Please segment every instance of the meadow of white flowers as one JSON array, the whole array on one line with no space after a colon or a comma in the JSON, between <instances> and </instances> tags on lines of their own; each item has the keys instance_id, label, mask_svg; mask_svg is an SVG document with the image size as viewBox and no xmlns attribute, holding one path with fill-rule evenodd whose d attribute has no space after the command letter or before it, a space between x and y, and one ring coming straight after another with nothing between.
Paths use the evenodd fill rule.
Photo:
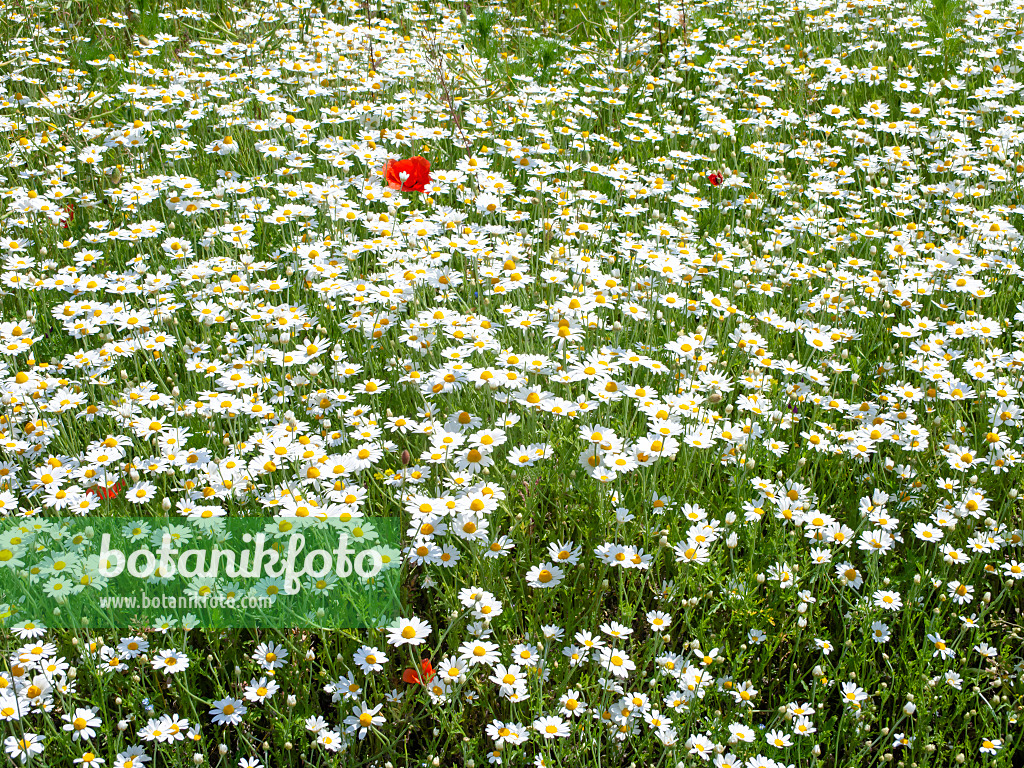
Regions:
<instances>
[{"instance_id":1,"label":"meadow of white flowers","mask_svg":"<svg viewBox=\"0 0 1024 768\"><path fill-rule=\"evenodd\" d=\"M127 768L149 766L698 766L1009 765L1022 748L1024 596L1022 228L1024 1L997 2L528 0L498 7L385 0L296 0L118 5L3 0L0 83L0 453L0 570L58 610L66 596L104 589L93 539L63 537L60 516L271 517L273 522L335 518L371 532L376 517L401 518L402 610L375 629L210 629L177 619L107 630L58 627L53 613L26 615L16 589L1 596L0 737L13 764ZM220 578L192 586L213 595L237 589ZM47 547L59 552L28 568L25 557Z\"/></svg>"}]
</instances>

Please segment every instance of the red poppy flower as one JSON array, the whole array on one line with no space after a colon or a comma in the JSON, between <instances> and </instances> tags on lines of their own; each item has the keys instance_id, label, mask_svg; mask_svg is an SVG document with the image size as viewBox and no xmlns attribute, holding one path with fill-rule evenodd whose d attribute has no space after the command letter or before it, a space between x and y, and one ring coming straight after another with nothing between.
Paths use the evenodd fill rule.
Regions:
<instances>
[{"instance_id":1,"label":"red poppy flower","mask_svg":"<svg viewBox=\"0 0 1024 768\"><path fill-rule=\"evenodd\" d=\"M724 177L721 173L717 172L710 172L707 176L707 180L711 185L716 187L720 185L723 181Z\"/></svg>"},{"instance_id":2,"label":"red poppy flower","mask_svg":"<svg viewBox=\"0 0 1024 768\"><path fill-rule=\"evenodd\" d=\"M433 679L435 672L429 659L422 659L421 666L422 674L425 679L421 679L421 675L411 668L405 670L402 677L403 681L409 684L419 684L427 682Z\"/></svg>"},{"instance_id":3,"label":"red poppy flower","mask_svg":"<svg viewBox=\"0 0 1024 768\"><path fill-rule=\"evenodd\" d=\"M122 481L120 481L108 488L100 485L94 486L86 490L86 494L91 493L103 499L113 499L117 497L126 484Z\"/></svg>"},{"instance_id":4,"label":"red poppy flower","mask_svg":"<svg viewBox=\"0 0 1024 768\"><path fill-rule=\"evenodd\" d=\"M430 162L422 156L416 156L407 159L399 160L386 160L384 167L384 173L385 181L391 189L421 192L425 191L425 186L431 181L429 173L430 169Z\"/></svg>"}]
</instances>

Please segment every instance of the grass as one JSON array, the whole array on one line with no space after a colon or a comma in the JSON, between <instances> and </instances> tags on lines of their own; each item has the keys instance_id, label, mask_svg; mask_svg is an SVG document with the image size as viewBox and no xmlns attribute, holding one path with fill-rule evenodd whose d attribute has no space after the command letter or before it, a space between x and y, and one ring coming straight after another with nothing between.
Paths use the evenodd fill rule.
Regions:
<instances>
[{"instance_id":1,"label":"grass","mask_svg":"<svg viewBox=\"0 0 1024 768\"><path fill-rule=\"evenodd\" d=\"M1010 3L851 4L517 0L500 6L395 2L104 3L73 0L4 7L0 243L6 252L0 330L6 523L59 514L63 497L87 498L100 470L131 489L153 485L152 505L104 498L91 515L177 514L179 502L240 515L294 516L286 499L404 521L403 615L428 621L431 632L420 647L389 644L385 630L262 630L48 629L37 638L8 594L0 704L8 756L33 765L126 764L138 747L158 765L511 765L719 765L872 766L1011 765L1020 753L1022 612L1020 471L1021 133L1019 8ZM383 160L421 155L431 162L432 182L421 192L395 192L382 183ZM488 637L518 682L504 691L467 647ZM402 681L426 657L437 671L460 669L451 688ZM620 679L584 643L597 637L636 665ZM363 673L353 657L365 644L391 657L380 672ZM228 698L249 706L237 725L218 725L211 715ZM344 719L365 706L386 717L359 737ZM176 675L153 667L158 650L183 653L190 663ZM414 493L459 513L424 519L406 496ZM495 463L479 472L459 468L471 440ZM96 734L72 739L78 708L95 708ZM447 461L431 459L439 435L465 442ZM106 470L97 455L108 435L125 450ZM266 670L263 642L288 650L284 665ZM145 655L110 650L135 634L151 644ZM149 738L175 716L189 720L178 737ZM287 458L266 469L274 441L288 444ZM354 462L357 469L313 477L308 470ZM281 689L254 701L262 677ZM485 604L501 613L474 626Z\"/></svg>"}]
</instances>

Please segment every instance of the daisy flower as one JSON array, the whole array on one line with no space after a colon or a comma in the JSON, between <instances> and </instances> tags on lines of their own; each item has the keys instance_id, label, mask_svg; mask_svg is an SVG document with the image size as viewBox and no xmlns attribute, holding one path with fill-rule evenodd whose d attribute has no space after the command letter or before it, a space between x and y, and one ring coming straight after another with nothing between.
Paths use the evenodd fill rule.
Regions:
<instances>
[{"instance_id":1,"label":"daisy flower","mask_svg":"<svg viewBox=\"0 0 1024 768\"><path fill-rule=\"evenodd\" d=\"M569 722L558 716L545 716L534 721L533 728L545 739L549 739L569 736L570 729Z\"/></svg>"},{"instance_id":2,"label":"daisy flower","mask_svg":"<svg viewBox=\"0 0 1024 768\"><path fill-rule=\"evenodd\" d=\"M283 646L272 642L268 643L264 642L259 645L254 651L253 658L261 668L267 671L271 671L284 666L288 659L289 653Z\"/></svg>"},{"instance_id":3,"label":"daisy flower","mask_svg":"<svg viewBox=\"0 0 1024 768\"><path fill-rule=\"evenodd\" d=\"M551 588L556 587L562 582L564 574L561 568L549 562L545 562L533 567L526 574L526 581L529 586L535 588Z\"/></svg>"},{"instance_id":4,"label":"daisy flower","mask_svg":"<svg viewBox=\"0 0 1024 768\"><path fill-rule=\"evenodd\" d=\"M98 707L91 708L78 708L72 713L66 713L62 717L66 723L62 727L64 731L71 732L72 739L76 741L81 739L90 740L96 736L96 728L101 725L102 721L97 715Z\"/></svg>"},{"instance_id":5,"label":"daisy flower","mask_svg":"<svg viewBox=\"0 0 1024 768\"><path fill-rule=\"evenodd\" d=\"M241 700L229 696L214 702L209 712L215 724L233 726L239 724L247 710L247 708Z\"/></svg>"},{"instance_id":6,"label":"daisy flower","mask_svg":"<svg viewBox=\"0 0 1024 768\"><path fill-rule=\"evenodd\" d=\"M409 619L399 618L395 625L388 629L388 643L394 646L409 645L419 645L425 642L432 630L429 623L414 617Z\"/></svg>"},{"instance_id":7,"label":"daisy flower","mask_svg":"<svg viewBox=\"0 0 1024 768\"><path fill-rule=\"evenodd\" d=\"M252 702L264 702L281 688L275 680L268 680L265 676L258 679L254 678L245 689L245 698Z\"/></svg>"},{"instance_id":8,"label":"daisy flower","mask_svg":"<svg viewBox=\"0 0 1024 768\"><path fill-rule=\"evenodd\" d=\"M23 765L29 762L32 756L42 754L44 749L43 738L41 735L32 733L24 732L21 737L13 735L6 737L4 744L5 750L12 759L18 759Z\"/></svg>"},{"instance_id":9,"label":"daisy flower","mask_svg":"<svg viewBox=\"0 0 1024 768\"><path fill-rule=\"evenodd\" d=\"M183 671L189 667L189 658L185 653L172 649L162 649L151 661L151 665L155 670L159 670L166 674L176 674Z\"/></svg>"},{"instance_id":10,"label":"daisy flower","mask_svg":"<svg viewBox=\"0 0 1024 768\"><path fill-rule=\"evenodd\" d=\"M369 674L372 672L379 672L383 670L383 665L388 661L388 657L375 647L363 646L355 653L353 660L364 674Z\"/></svg>"},{"instance_id":11,"label":"daisy flower","mask_svg":"<svg viewBox=\"0 0 1024 768\"><path fill-rule=\"evenodd\" d=\"M365 739L370 727L379 727L387 721L384 716L378 714L384 705L379 703L375 708L370 708L365 701L358 705L352 707L352 715L347 716L344 721L347 730L358 735L359 740Z\"/></svg>"},{"instance_id":12,"label":"daisy flower","mask_svg":"<svg viewBox=\"0 0 1024 768\"><path fill-rule=\"evenodd\" d=\"M601 667L609 672L616 677L624 679L628 676L630 672L636 669L636 665L624 651L620 651L612 648L604 648L599 651L599 662Z\"/></svg>"}]
</instances>

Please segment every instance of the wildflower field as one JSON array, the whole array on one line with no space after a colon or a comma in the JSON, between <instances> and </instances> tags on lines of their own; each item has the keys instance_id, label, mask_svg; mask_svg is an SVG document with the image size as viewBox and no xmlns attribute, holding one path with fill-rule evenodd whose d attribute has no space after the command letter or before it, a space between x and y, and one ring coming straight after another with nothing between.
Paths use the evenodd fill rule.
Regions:
<instances>
[{"instance_id":1,"label":"wildflower field","mask_svg":"<svg viewBox=\"0 0 1024 768\"><path fill-rule=\"evenodd\" d=\"M0 0L0 528L0 573L20 588L0 593L0 735L7 764L95 768L338 766L604 768L1013 765L1024 753L1024 501L1018 496L1024 459L1024 101L1024 1L978 0L515 0L495 6L391 0L137 0ZM110 590L94 535L68 535L69 516L194 523L215 540L233 518L262 517L275 533L332 521L369 542L399 524L385 559L400 585L400 607L341 629L321 627L322 609L286 626L210 627L191 614L113 628L61 623L72 600ZM285 583L271 577L252 587L195 575L189 594L258 596L280 606ZM330 573L306 585L325 594L342 588ZM170 578L158 569L145 583L157 592Z\"/></svg>"}]
</instances>

